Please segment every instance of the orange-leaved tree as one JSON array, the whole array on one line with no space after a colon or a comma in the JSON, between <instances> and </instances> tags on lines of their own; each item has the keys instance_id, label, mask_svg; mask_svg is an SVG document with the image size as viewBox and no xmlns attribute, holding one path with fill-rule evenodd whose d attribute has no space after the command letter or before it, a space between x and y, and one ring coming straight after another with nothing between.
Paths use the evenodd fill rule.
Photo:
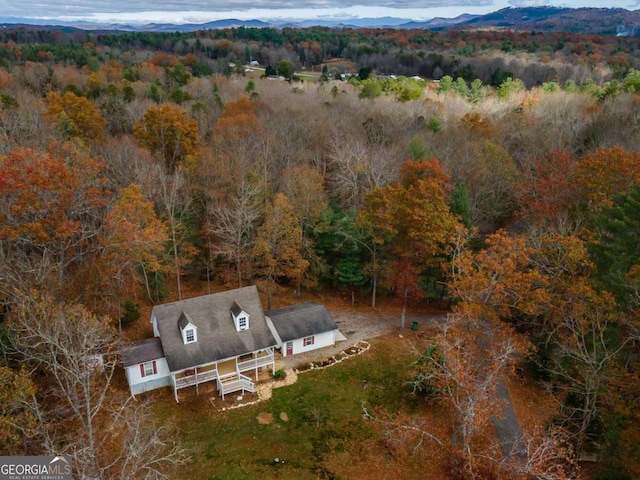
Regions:
<instances>
[{"instance_id":1,"label":"orange-leaved tree","mask_svg":"<svg viewBox=\"0 0 640 480\"><path fill-rule=\"evenodd\" d=\"M485 320L487 327L494 331L502 321L517 325L520 330L527 333L532 349L530 360L538 376L554 382L555 388L564 394L563 410L556 420L563 428L573 453L577 456L593 441L602 440L591 436L593 423L599 418L603 394L608 387L611 366L628 341L622 330L622 316L618 313L612 295L593 286L591 278L594 268L584 241L572 236L550 235L531 238L511 237L502 231L487 238L485 248L477 252L463 251L457 255L453 263L450 292L460 300L458 310L468 316ZM571 475L576 465L570 464L568 470Z\"/></svg>"},{"instance_id":2,"label":"orange-leaved tree","mask_svg":"<svg viewBox=\"0 0 640 480\"><path fill-rule=\"evenodd\" d=\"M448 287L451 295L461 301L458 308L464 312L473 312L475 316L484 320L504 320L511 321L537 318L543 306L548 302L545 277L536 269L530 268L532 250L524 237L512 237L502 230L485 238L485 247L477 252L458 244L452 262ZM458 242L465 243L467 239L460 237Z\"/></svg>"},{"instance_id":3,"label":"orange-leaved tree","mask_svg":"<svg viewBox=\"0 0 640 480\"><path fill-rule=\"evenodd\" d=\"M323 177L317 170L307 165L300 165L295 167L285 168L281 175L280 191L286 195L290 200L293 208L293 212L302 230L302 251L304 258L310 263L305 280L306 285L313 285L324 267L323 260L316 252L314 248L314 237L327 227L325 217L328 207L328 203L324 188Z\"/></svg>"},{"instance_id":4,"label":"orange-leaved tree","mask_svg":"<svg viewBox=\"0 0 640 480\"><path fill-rule=\"evenodd\" d=\"M23 367L19 371L6 366L0 366L0 383L4 386L0 391L0 439L0 455L25 455L26 438L32 438L37 434L38 425L34 399L37 389L31 378L27 369Z\"/></svg>"},{"instance_id":5,"label":"orange-leaved tree","mask_svg":"<svg viewBox=\"0 0 640 480\"><path fill-rule=\"evenodd\" d=\"M47 151L39 151L35 149L17 148L0 160L0 239L2 260L0 264L1 274L16 287L23 284L27 289L30 281L34 281L44 289L47 284L59 294L65 285L64 276L72 265L79 269L87 266L85 260L91 253L104 212L104 207L110 194L106 189L103 174L105 166L71 148L54 145ZM68 292L75 296L78 292Z\"/></svg>"},{"instance_id":6,"label":"orange-leaved tree","mask_svg":"<svg viewBox=\"0 0 640 480\"><path fill-rule=\"evenodd\" d=\"M273 287L278 279L285 278L294 282L297 288L309 264L302 256L302 230L295 216L290 202L284 194L279 193L274 196L273 203L267 208L265 223L259 227L257 237L254 248L255 268L265 281L268 299L268 308L271 309L271 298Z\"/></svg>"},{"instance_id":7,"label":"orange-leaved tree","mask_svg":"<svg viewBox=\"0 0 640 480\"><path fill-rule=\"evenodd\" d=\"M627 193L632 185L640 183L640 152L627 151L619 147L614 147L606 149L600 149L589 153L579 159L576 166L576 180L580 188L583 197L593 209L598 209L602 206L611 206L614 195L622 193Z\"/></svg>"},{"instance_id":8,"label":"orange-leaved tree","mask_svg":"<svg viewBox=\"0 0 640 480\"><path fill-rule=\"evenodd\" d=\"M577 213L575 207L578 200L578 189L575 176L577 158L569 151L556 149L543 157L533 158L530 163L523 167L523 173L521 181L516 185L516 195L519 201L520 214L535 226L545 227L561 233L570 233L576 231L580 224L580 218L574 217Z\"/></svg>"},{"instance_id":9,"label":"orange-leaved tree","mask_svg":"<svg viewBox=\"0 0 640 480\"><path fill-rule=\"evenodd\" d=\"M403 328L406 308L409 298L414 297L420 298L424 296L421 283L421 276L429 269L439 271L449 245L453 240L458 221L449 209L449 179L436 159L422 161L406 160L401 168L399 181L374 190L368 195L359 219L360 223L369 234L373 243L379 245L385 258L382 275L388 286L395 289L402 302L401 328Z\"/></svg>"},{"instance_id":10,"label":"orange-leaved tree","mask_svg":"<svg viewBox=\"0 0 640 480\"><path fill-rule=\"evenodd\" d=\"M259 129L259 121L256 112L256 102L245 97L242 97L237 100L231 101L226 104L222 113L215 125L212 132L212 138L217 148L226 153L238 153L243 146L243 141L253 138Z\"/></svg>"},{"instance_id":11,"label":"orange-leaved tree","mask_svg":"<svg viewBox=\"0 0 640 480\"><path fill-rule=\"evenodd\" d=\"M136 286L141 273L150 299L152 298L148 278L148 272L157 272L164 268L162 258L168 237L166 225L159 221L154 210L153 203L145 198L139 185L132 184L118 191L118 199L105 216L103 228L100 234L101 254L96 264L101 269L95 275L108 280L110 285L115 284L118 294L113 296L118 300L116 312L118 313L123 296L132 297L136 295Z\"/></svg>"},{"instance_id":12,"label":"orange-leaved tree","mask_svg":"<svg viewBox=\"0 0 640 480\"><path fill-rule=\"evenodd\" d=\"M229 184L238 183L244 178L250 170L256 170L261 157L260 147L264 133L256 112L256 102L245 97L242 97L226 104L212 131L212 141L214 148L214 157L216 176Z\"/></svg>"}]
</instances>

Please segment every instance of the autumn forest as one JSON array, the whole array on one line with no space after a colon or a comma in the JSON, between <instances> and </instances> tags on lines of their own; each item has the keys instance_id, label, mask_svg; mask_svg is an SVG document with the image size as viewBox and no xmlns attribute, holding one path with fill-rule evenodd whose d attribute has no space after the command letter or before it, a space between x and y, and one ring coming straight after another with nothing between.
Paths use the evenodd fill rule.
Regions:
<instances>
[{"instance_id":1,"label":"autumn forest","mask_svg":"<svg viewBox=\"0 0 640 480\"><path fill-rule=\"evenodd\" d=\"M35 455L67 448L79 478L152 478L184 462L189 454L169 429L155 428L152 407L113 390L120 347L143 307L186 296L189 285L213 283L232 288L256 283L270 305L280 292L336 291L353 303L373 308L380 299L394 301L402 315L417 305L436 305L447 310L449 323L467 334L467 344L444 334L435 338L417 365L414 386L420 395L451 401L458 434L452 445L452 478L639 478L640 380L640 52L638 39L588 35L505 31L424 31L241 28L191 33L100 33L19 29L0 31L0 375L4 386L0 392L0 455ZM510 355L525 358L531 377L563 401L559 414L533 439L520 467L496 472L482 441L482 408L490 408L489 393L469 381L470 346L489 333L494 343L485 355L485 380L507 368ZM577 463L586 454L601 458L594 472L580 473ZM98 373L86 374L90 362L100 362Z\"/></svg>"}]
</instances>

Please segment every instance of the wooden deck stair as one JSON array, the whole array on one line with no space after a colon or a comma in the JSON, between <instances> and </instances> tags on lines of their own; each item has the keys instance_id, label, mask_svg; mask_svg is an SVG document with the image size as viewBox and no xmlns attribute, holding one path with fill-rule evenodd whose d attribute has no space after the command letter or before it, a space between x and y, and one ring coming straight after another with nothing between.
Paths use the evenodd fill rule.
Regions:
<instances>
[{"instance_id":1,"label":"wooden deck stair","mask_svg":"<svg viewBox=\"0 0 640 480\"><path fill-rule=\"evenodd\" d=\"M218 379L218 389L223 399L225 395L231 393L239 391L246 392L255 392L255 383L248 377L239 373L233 373Z\"/></svg>"}]
</instances>

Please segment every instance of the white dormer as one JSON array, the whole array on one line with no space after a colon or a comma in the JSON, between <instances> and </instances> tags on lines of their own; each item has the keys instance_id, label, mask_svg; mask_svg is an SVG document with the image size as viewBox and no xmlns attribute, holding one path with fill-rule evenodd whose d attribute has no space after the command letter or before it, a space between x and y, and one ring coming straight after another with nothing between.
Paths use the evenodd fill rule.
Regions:
<instances>
[{"instance_id":1,"label":"white dormer","mask_svg":"<svg viewBox=\"0 0 640 480\"><path fill-rule=\"evenodd\" d=\"M249 330L249 314L245 311L234 301L231 307L231 315L235 325L237 331Z\"/></svg>"},{"instance_id":2,"label":"white dormer","mask_svg":"<svg viewBox=\"0 0 640 480\"><path fill-rule=\"evenodd\" d=\"M184 344L188 344L197 342L197 327L194 323L192 318L184 312L182 312L178 321L182 337Z\"/></svg>"}]
</instances>

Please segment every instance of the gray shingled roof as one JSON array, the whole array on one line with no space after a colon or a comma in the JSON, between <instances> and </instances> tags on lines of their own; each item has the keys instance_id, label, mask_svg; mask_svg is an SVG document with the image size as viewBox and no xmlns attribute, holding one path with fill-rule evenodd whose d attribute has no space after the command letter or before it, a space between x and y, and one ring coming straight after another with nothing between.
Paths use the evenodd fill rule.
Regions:
<instances>
[{"instance_id":1,"label":"gray shingled roof","mask_svg":"<svg viewBox=\"0 0 640 480\"><path fill-rule=\"evenodd\" d=\"M164 354L160 339L156 337L156 338L145 339L130 346L123 350L122 357L123 365L126 367L162 358Z\"/></svg>"},{"instance_id":2,"label":"gray shingled roof","mask_svg":"<svg viewBox=\"0 0 640 480\"><path fill-rule=\"evenodd\" d=\"M267 325L262 306L256 287L251 286L156 306L152 309L152 318L155 316L162 345L170 370L177 371L265 349L278 345ZM183 311L197 328L197 342L184 345L178 323ZM234 302L241 305L250 316L249 329L237 332L230 312Z\"/></svg>"},{"instance_id":3,"label":"gray shingled roof","mask_svg":"<svg viewBox=\"0 0 640 480\"><path fill-rule=\"evenodd\" d=\"M311 302L295 305L267 311L266 314L271 320L282 342L286 342L335 330L338 328L325 306Z\"/></svg>"},{"instance_id":4,"label":"gray shingled roof","mask_svg":"<svg viewBox=\"0 0 640 480\"><path fill-rule=\"evenodd\" d=\"M243 310L241 306L235 301L234 301L231 306L231 312L237 317Z\"/></svg>"},{"instance_id":5,"label":"gray shingled roof","mask_svg":"<svg viewBox=\"0 0 640 480\"><path fill-rule=\"evenodd\" d=\"M178 326L182 329L183 329L190 323L194 324L193 323L193 321L191 317L183 311L183 313L182 311L178 320Z\"/></svg>"}]
</instances>

